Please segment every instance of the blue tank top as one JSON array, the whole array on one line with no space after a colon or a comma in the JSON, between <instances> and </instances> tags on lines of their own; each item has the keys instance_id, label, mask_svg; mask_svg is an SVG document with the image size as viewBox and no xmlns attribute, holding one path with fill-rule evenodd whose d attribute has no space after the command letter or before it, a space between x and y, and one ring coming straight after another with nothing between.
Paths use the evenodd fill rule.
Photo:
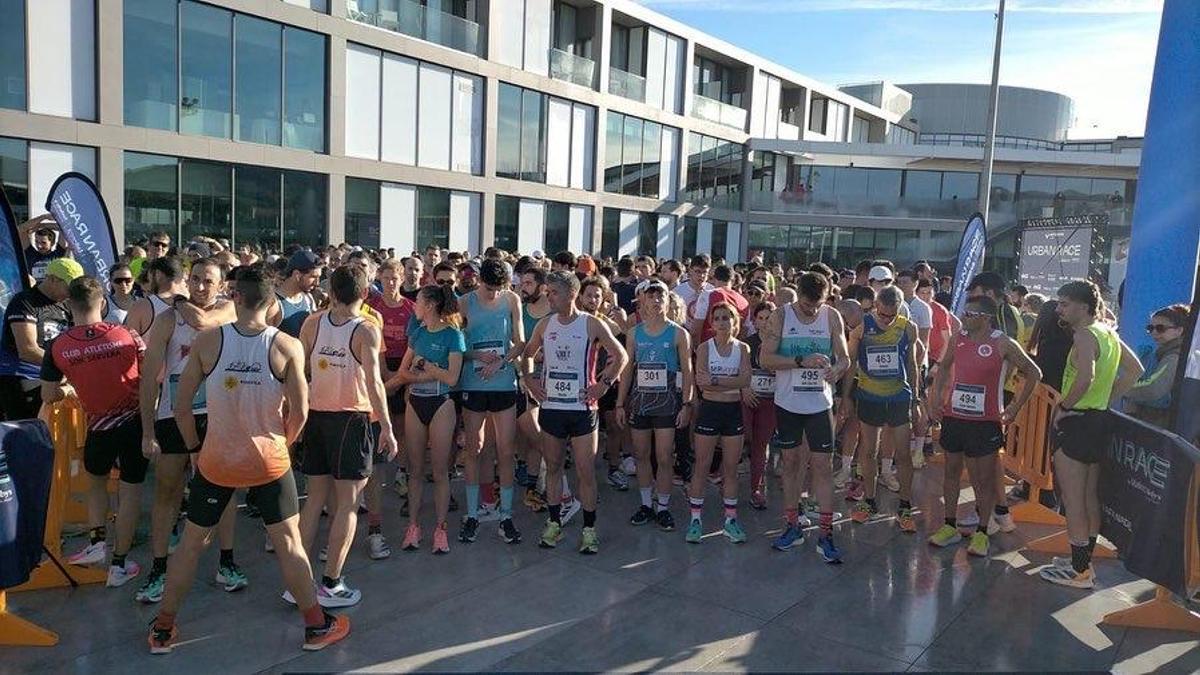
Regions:
<instances>
[{"instance_id":1,"label":"blue tank top","mask_svg":"<svg viewBox=\"0 0 1200 675\"><path fill-rule=\"evenodd\" d=\"M877 324L873 315L868 313L863 318L863 334L856 357L858 367L856 397L862 400L878 402L905 402L911 400L912 392L907 383L906 374L909 352L911 348L907 331L909 321L902 316L897 316L889 326L883 327Z\"/></svg>"},{"instance_id":2,"label":"blue tank top","mask_svg":"<svg viewBox=\"0 0 1200 675\"><path fill-rule=\"evenodd\" d=\"M677 324L667 321L663 330L657 335L651 335L643 322L634 326L635 353L632 358L635 362L634 385L636 389L656 391L659 386L663 387L663 391L673 390L676 376L680 369L677 349L675 344ZM661 376L665 377L660 386L657 379Z\"/></svg>"},{"instance_id":3,"label":"blue tank top","mask_svg":"<svg viewBox=\"0 0 1200 675\"><path fill-rule=\"evenodd\" d=\"M512 330L511 310L507 302L499 299L493 308L487 308L481 303L476 292L471 292L461 299L466 306L467 324L464 331L467 351L489 351L503 358L510 351ZM505 365L490 378L485 379L480 375L484 362L468 359L464 364L458 387L465 391L513 391L517 389L516 371L511 363Z\"/></svg>"}]
</instances>

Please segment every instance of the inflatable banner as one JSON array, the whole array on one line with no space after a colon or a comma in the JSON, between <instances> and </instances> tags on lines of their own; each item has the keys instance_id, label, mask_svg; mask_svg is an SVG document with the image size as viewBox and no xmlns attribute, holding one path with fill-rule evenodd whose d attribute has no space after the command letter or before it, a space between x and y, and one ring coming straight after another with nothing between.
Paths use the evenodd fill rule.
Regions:
<instances>
[{"instance_id":1,"label":"inflatable banner","mask_svg":"<svg viewBox=\"0 0 1200 675\"><path fill-rule=\"evenodd\" d=\"M24 246L21 240L14 214L2 189L0 189L0 315L4 312L12 297L19 292L27 288L28 276L24 256Z\"/></svg>"},{"instance_id":2,"label":"inflatable banner","mask_svg":"<svg viewBox=\"0 0 1200 675\"><path fill-rule=\"evenodd\" d=\"M53 185L47 198L46 208L53 215L72 250L75 258L82 266L86 274L103 281L107 280L110 267L116 262L116 244L109 214L104 202L95 185L90 179L80 173L70 172L59 177Z\"/></svg>"},{"instance_id":3,"label":"inflatable banner","mask_svg":"<svg viewBox=\"0 0 1200 675\"><path fill-rule=\"evenodd\" d=\"M967 285L974 276L982 270L985 258L986 240L986 227L981 213L975 213L968 221L961 240L956 269L953 282L951 310L954 314L961 316L965 303Z\"/></svg>"}]
</instances>

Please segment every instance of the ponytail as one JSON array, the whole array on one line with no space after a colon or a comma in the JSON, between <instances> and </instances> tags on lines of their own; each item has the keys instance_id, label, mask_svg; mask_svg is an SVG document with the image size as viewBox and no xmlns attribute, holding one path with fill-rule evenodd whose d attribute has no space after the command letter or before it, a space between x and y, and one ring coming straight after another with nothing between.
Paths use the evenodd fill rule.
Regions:
<instances>
[{"instance_id":1,"label":"ponytail","mask_svg":"<svg viewBox=\"0 0 1200 675\"><path fill-rule=\"evenodd\" d=\"M432 301L435 305L439 316L456 329L461 329L463 324L462 317L459 311L459 306L457 295L451 286L438 284L423 287L420 291L419 297Z\"/></svg>"}]
</instances>

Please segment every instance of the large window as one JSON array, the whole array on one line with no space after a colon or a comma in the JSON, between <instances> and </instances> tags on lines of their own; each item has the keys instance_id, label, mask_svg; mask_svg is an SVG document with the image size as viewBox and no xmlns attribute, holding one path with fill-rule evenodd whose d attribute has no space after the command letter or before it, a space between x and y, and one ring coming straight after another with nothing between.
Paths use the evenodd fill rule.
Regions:
<instances>
[{"instance_id":1,"label":"large window","mask_svg":"<svg viewBox=\"0 0 1200 675\"><path fill-rule=\"evenodd\" d=\"M126 0L124 7L125 124L178 131L183 133L312 150L325 151L326 89L326 38L319 34L187 0Z\"/></svg>"},{"instance_id":2,"label":"large window","mask_svg":"<svg viewBox=\"0 0 1200 675\"><path fill-rule=\"evenodd\" d=\"M520 175L518 179L542 183L546 182L546 151L545 147L546 131L546 107L547 97L533 90L524 90L522 94Z\"/></svg>"},{"instance_id":3,"label":"large window","mask_svg":"<svg viewBox=\"0 0 1200 675\"><path fill-rule=\"evenodd\" d=\"M423 250L432 244L447 249L449 245L450 215L450 191L437 188L417 187L417 205L416 250Z\"/></svg>"},{"instance_id":4,"label":"large window","mask_svg":"<svg viewBox=\"0 0 1200 675\"><path fill-rule=\"evenodd\" d=\"M696 56L693 69L695 93L704 97L742 108L745 86L744 70L740 68L730 67L704 57Z\"/></svg>"},{"instance_id":5,"label":"large window","mask_svg":"<svg viewBox=\"0 0 1200 675\"><path fill-rule=\"evenodd\" d=\"M569 249L570 209L570 204L556 202L547 202L545 207L544 228L544 250L550 255Z\"/></svg>"},{"instance_id":6,"label":"large window","mask_svg":"<svg viewBox=\"0 0 1200 675\"><path fill-rule=\"evenodd\" d=\"M593 188L594 139L595 108L550 96L531 89L525 89L500 82L496 169L499 177L543 183L564 187L589 190Z\"/></svg>"},{"instance_id":7,"label":"large window","mask_svg":"<svg viewBox=\"0 0 1200 675\"><path fill-rule=\"evenodd\" d=\"M601 235L601 256L616 259L619 250L620 232L620 219L621 213L619 209L605 208L603 211L603 215Z\"/></svg>"},{"instance_id":8,"label":"large window","mask_svg":"<svg viewBox=\"0 0 1200 675\"><path fill-rule=\"evenodd\" d=\"M12 207L18 223L23 222L29 218L29 176L28 145L27 141L0 137L0 186Z\"/></svg>"},{"instance_id":9,"label":"large window","mask_svg":"<svg viewBox=\"0 0 1200 675\"><path fill-rule=\"evenodd\" d=\"M853 267L859 260L884 257L893 260L899 267L908 267L915 263L919 256L920 230L904 230L832 227L801 225L772 225L750 224L748 234L748 246L750 250L763 251L766 263L779 262L785 265L803 266L820 260L836 268ZM714 226L714 241L717 236Z\"/></svg>"},{"instance_id":10,"label":"large window","mask_svg":"<svg viewBox=\"0 0 1200 675\"><path fill-rule=\"evenodd\" d=\"M497 195L495 199L494 245L504 251L514 251L518 250L519 210L520 198L511 196Z\"/></svg>"},{"instance_id":11,"label":"large window","mask_svg":"<svg viewBox=\"0 0 1200 675\"><path fill-rule=\"evenodd\" d=\"M695 133L689 133L687 175L684 200L689 202L737 210L741 208L741 186L744 149L741 144Z\"/></svg>"},{"instance_id":12,"label":"large window","mask_svg":"<svg viewBox=\"0 0 1200 675\"><path fill-rule=\"evenodd\" d=\"M25 0L0 0L0 44L0 108L9 108L22 110L26 108L27 77Z\"/></svg>"},{"instance_id":13,"label":"large window","mask_svg":"<svg viewBox=\"0 0 1200 675\"><path fill-rule=\"evenodd\" d=\"M346 184L345 208L346 214L345 221L344 242L354 242L366 248L377 248L380 244L380 185L378 181L353 178L347 177Z\"/></svg>"},{"instance_id":14,"label":"large window","mask_svg":"<svg viewBox=\"0 0 1200 675\"><path fill-rule=\"evenodd\" d=\"M289 244L321 245L326 242L327 204L327 175L125 152L125 241L136 244L151 232L161 230L170 233L175 240L184 241L198 235L227 238L236 244L251 242L270 249L279 249Z\"/></svg>"},{"instance_id":15,"label":"large window","mask_svg":"<svg viewBox=\"0 0 1200 675\"><path fill-rule=\"evenodd\" d=\"M494 246L506 251L519 251L520 231L524 228L541 228L542 237L537 247L552 255L560 251L569 250L571 207L569 203L535 200L526 200L541 206L541 222L521 222L521 198L515 196L497 195L495 211Z\"/></svg>"},{"instance_id":16,"label":"large window","mask_svg":"<svg viewBox=\"0 0 1200 675\"><path fill-rule=\"evenodd\" d=\"M674 129L666 129L660 124L610 111L606 122L605 190L626 195L658 199L665 192L663 182L673 180L670 172L664 172L663 163L674 159L663 155L664 134Z\"/></svg>"},{"instance_id":17,"label":"large window","mask_svg":"<svg viewBox=\"0 0 1200 675\"><path fill-rule=\"evenodd\" d=\"M179 76L177 59L178 21L178 5L174 2L159 0L124 0L125 19L123 32L124 48L124 121L126 125L163 129L173 131L177 129L178 80Z\"/></svg>"},{"instance_id":18,"label":"large window","mask_svg":"<svg viewBox=\"0 0 1200 675\"><path fill-rule=\"evenodd\" d=\"M713 260L724 259L726 254L729 234L729 222L722 220L710 220L711 226L710 244L709 251ZM681 251L682 257L688 258L697 255L698 242L699 218L688 216L683 219L683 233Z\"/></svg>"}]
</instances>

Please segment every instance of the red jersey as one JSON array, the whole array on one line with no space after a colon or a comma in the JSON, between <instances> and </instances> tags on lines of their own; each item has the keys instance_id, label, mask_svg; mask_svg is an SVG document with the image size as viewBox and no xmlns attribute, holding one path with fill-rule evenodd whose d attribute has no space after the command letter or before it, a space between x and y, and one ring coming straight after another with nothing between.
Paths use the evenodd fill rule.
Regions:
<instances>
[{"instance_id":1,"label":"red jersey","mask_svg":"<svg viewBox=\"0 0 1200 675\"><path fill-rule=\"evenodd\" d=\"M701 342L714 336L711 324L711 313L714 306L721 304L727 304L733 306L738 313L742 325L746 324L749 318L750 305L748 300L741 294L731 289L725 288L716 288L706 293L701 293L691 307L691 318L702 321L701 336Z\"/></svg>"},{"instance_id":2,"label":"red jersey","mask_svg":"<svg viewBox=\"0 0 1200 675\"><path fill-rule=\"evenodd\" d=\"M122 325L102 322L72 327L55 339L47 348L41 371L41 380L58 383L65 378L74 388L88 419L88 430L109 430L139 414L140 365L145 345L136 333Z\"/></svg>"},{"instance_id":3,"label":"red jersey","mask_svg":"<svg viewBox=\"0 0 1200 675\"><path fill-rule=\"evenodd\" d=\"M954 368L950 398L944 409L945 416L963 420L999 422L1003 411L1002 391L1005 372L1005 361L999 345L1004 333L998 330L992 332L984 342L974 342L964 330L956 336L954 344Z\"/></svg>"},{"instance_id":4,"label":"red jersey","mask_svg":"<svg viewBox=\"0 0 1200 675\"><path fill-rule=\"evenodd\" d=\"M407 298L401 296L399 304L391 306L385 301L382 295L373 295L365 302L382 316L382 334L384 342L384 357L391 359L399 359L403 357L408 345L407 329L410 321L414 315L415 303Z\"/></svg>"},{"instance_id":5,"label":"red jersey","mask_svg":"<svg viewBox=\"0 0 1200 675\"><path fill-rule=\"evenodd\" d=\"M943 334L952 334L952 330L948 310L939 303L934 301L927 303L931 306L932 320L930 339L930 357L932 361L935 355L944 355L942 350L947 346Z\"/></svg>"}]
</instances>

